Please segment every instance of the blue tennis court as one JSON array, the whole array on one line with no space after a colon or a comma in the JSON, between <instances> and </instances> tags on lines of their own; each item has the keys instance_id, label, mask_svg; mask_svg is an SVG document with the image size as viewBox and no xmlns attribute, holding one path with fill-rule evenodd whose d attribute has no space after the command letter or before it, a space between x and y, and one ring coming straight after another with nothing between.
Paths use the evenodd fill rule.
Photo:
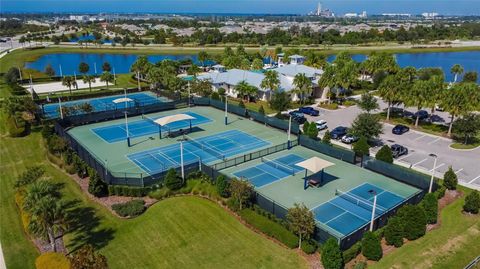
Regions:
<instances>
[{"instance_id":1,"label":"blue tennis court","mask_svg":"<svg viewBox=\"0 0 480 269\"><path fill-rule=\"evenodd\" d=\"M164 117L162 116L158 117L154 117L150 119L144 119L127 123L128 127L130 138L138 137L155 134L159 134L159 126L151 121ZM117 142L126 140L127 136L124 122L119 124L111 125L92 129L93 132L99 136L104 140L109 143ZM191 125L189 121L176 121L161 127L162 128L162 132L182 129L183 128L187 128ZM195 118L192 122L191 120L192 126L197 126L204 123L211 122L211 120L199 114L192 112L187 112L183 114L187 114Z\"/></svg>"},{"instance_id":2,"label":"blue tennis court","mask_svg":"<svg viewBox=\"0 0 480 269\"><path fill-rule=\"evenodd\" d=\"M185 164L192 163L200 160L205 163L210 163L253 150L269 145L270 143L254 136L238 130L233 130L199 138L194 140L190 139L184 142L184 154L183 156ZM143 170L148 173L153 174L168 170L170 168L179 167L180 163L180 143L170 145L149 150L127 155L128 159L132 161Z\"/></svg>"},{"instance_id":3,"label":"blue tennis court","mask_svg":"<svg viewBox=\"0 0 480 269\"><path fill-rule=\"evenodd\" d=\"M304 170L304 169L295 165L295 164L305 160L305 159L297 155L293 154L290 154L271 160L262 157L262 163L257 165L234 173L233 175L238 178L244 178L248 180L257 188L259 188L295 174L299 172Z\"/></svg>"},{"instance_id":4,"label":"blue tennis court","mask_svg":"<svg viewBox=\"0 0 480 269\"><path fill-rule=\"evenodd\" d=\"M93 108L93 112L121 109L125 109L125 103L119 103L117 104L113 103L113 100L125 97L122 93L121 95L116 95L104 97L97 98L83 99L74 101L62 102L62 107L72 107L86 103L89 103ZM131 93L127 94L127 98L134 100L133 102L128 102L127 107L144 106L168 101L168 99L163 97L158 97L154 94L149 92L141 92L139 93ZM47 104L43 106L43 111L46 118L56 118L60 117L58 100L52 99L52 101L57 103ZM76 111L75 114L81 114L83 111Z\"/></svg>"},{"instance_id":5,"label":"blue tennis court","mask_svg":"<svg viewBox=\"0 0 480 269\"><path fill-rule=\"evenodd\" d=\"M328 201L313 209L316 220L326 225L344 235L347 235L370 223L373 207L373 196L372 191L375 191L377 195L377 206L375 212L375 218L379 217L405 200L405 198L369 183L365 183L347 192L342 193L338 193L336 197Z\"/></svg>"}]
</instances>

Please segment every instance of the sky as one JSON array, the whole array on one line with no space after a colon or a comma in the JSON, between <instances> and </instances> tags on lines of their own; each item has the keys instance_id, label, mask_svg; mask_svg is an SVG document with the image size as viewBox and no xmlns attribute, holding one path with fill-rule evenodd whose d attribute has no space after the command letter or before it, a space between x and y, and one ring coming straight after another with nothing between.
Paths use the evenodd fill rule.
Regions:
<instances>
[{"instance_id":1,"label":"sky","mask_svg":"<svg viewBox=\"0 0 480 269\"><path fill-rule=\"evenodd\" d=\"M305 14L315 9L319 1L313 0L136 0L32 0L0 0L0 12L25 12L29 13L38 12L85 13L113 12L113 13L232 13L257 14ZM419 14L423 12L435 12L446 15L480 15L480 0L322 0L322 6L330 9L340 15L349 12L360 13L365 10L369 14L394 13L406 13Z\"/></svg>"}]
</instances>

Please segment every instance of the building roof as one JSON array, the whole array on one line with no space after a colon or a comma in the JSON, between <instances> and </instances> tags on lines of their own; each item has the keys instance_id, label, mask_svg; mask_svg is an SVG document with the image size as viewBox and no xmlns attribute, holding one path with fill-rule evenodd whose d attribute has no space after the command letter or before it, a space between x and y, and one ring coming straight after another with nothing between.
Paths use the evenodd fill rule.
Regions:
<instances>
[{"instance_id":1,"label":"building roof","mask_svg":"<svg viewBox=\"0 0 480 269\"><path fill-rule=\"evenodd\" d=\"M318 69L304 65L284 65L284 66L273 69L274 70L283 75L293 77L298 74L301 73L305 74L308 77L313 78L322 74L323 74L323 70L319 69Z\"/></svg>"},{"instance_id":2,"label":"building roof","mask_svg":"<svg viewBox=\"0 0 480 269\"><path fill-rule=\"evenodd\" d=\"M294 55L289 56L290 59L301 59L306 57L299 55L296 54Z\"/></svg>"}]
</instances>

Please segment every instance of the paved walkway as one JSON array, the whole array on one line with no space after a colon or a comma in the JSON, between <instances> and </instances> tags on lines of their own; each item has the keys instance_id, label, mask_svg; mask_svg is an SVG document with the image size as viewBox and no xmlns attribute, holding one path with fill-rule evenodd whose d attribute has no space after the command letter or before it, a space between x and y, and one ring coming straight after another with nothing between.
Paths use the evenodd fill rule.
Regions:
<instances>
[{"instance_id":1,"label":"paved walkway","mask_svg":"<svg viewBox=\"0 0 480 269\"><path fill-rule=\"evenodd\" d=\"M0 269L6 269L6 266L3 254L3 249L2 251L1 242L0 244Z\"/></svg>"}]
</instances>

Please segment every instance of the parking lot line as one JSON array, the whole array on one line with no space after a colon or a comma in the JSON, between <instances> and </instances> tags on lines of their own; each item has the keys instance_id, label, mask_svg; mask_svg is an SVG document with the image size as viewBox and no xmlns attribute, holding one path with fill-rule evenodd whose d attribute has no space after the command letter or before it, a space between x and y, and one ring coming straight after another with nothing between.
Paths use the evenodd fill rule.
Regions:
<instances>
[{"instance_id":1,"label":"parking lot line","mask_svg":"<svg viewBox=\"0 0 480 269\"><path fill-rule=\"evenodd\" d=\"M434 140L428 143L428 145L430 145L440 140L442 138L439 137Z\"/></svg>"},{"instance_id":2,"label":"parking lot line","mask_svg":"<svg viewBox=\"0 0 480 269\"><path fill-rule=\"evenodd\" d=\"M396 160L399 161L400 161L410 156L409 154L406 155Z\"/></svg>"},{"instance_id":3,"label":"parking lot line","mask_svg":"<svg viewBox=\"0 0 480 269\"><path fill-rule=\"evenodd\" d=\"M429 158L426 158L412 165L413 166L415 166L427 160Z\"/></svg>"},{"instance_id":4,"label":"parking lot line","mask_svg":"<svg viewBox=\"0 0 480 269\"><path fill-rule=\"evenodd\" d=\"M444 163L440 163L442 164L438 165L434 168L428 171L431 172L434 170L438 169L438 168L443 166L444 165L446 164Z\"/></svg>"},{"instance_id":5,"label":"parking lot line","mask_svg":"<svg viewBox=\"0 0 480 269\"><path fill-rule=\"evenodd\" d=\"M420 140L421 139L427 135L422 135L422 136L415 138L414 141Z\"/></svg>"},{"instance_id":6,"label":"parking lot line","mask_svg":"<svg viewBox=\"0 0 480 269\"><path fill-rule=\"evenodd\" d=\"M462 171L464 169L462 168L458 169L460 170L455 171L455 174L457 174L457 173Z\"/></svg>"},{"instance_id":7,"label":"parking lot line","mask_svg":"<svg viewBox=\"0 0 480 269\"><path fill-rule=\"evenodd\" d=\"M475 180L480 178L480 175L468 182L468 184L470 184L475 181Z\"/></svg>"}]
</instances>

